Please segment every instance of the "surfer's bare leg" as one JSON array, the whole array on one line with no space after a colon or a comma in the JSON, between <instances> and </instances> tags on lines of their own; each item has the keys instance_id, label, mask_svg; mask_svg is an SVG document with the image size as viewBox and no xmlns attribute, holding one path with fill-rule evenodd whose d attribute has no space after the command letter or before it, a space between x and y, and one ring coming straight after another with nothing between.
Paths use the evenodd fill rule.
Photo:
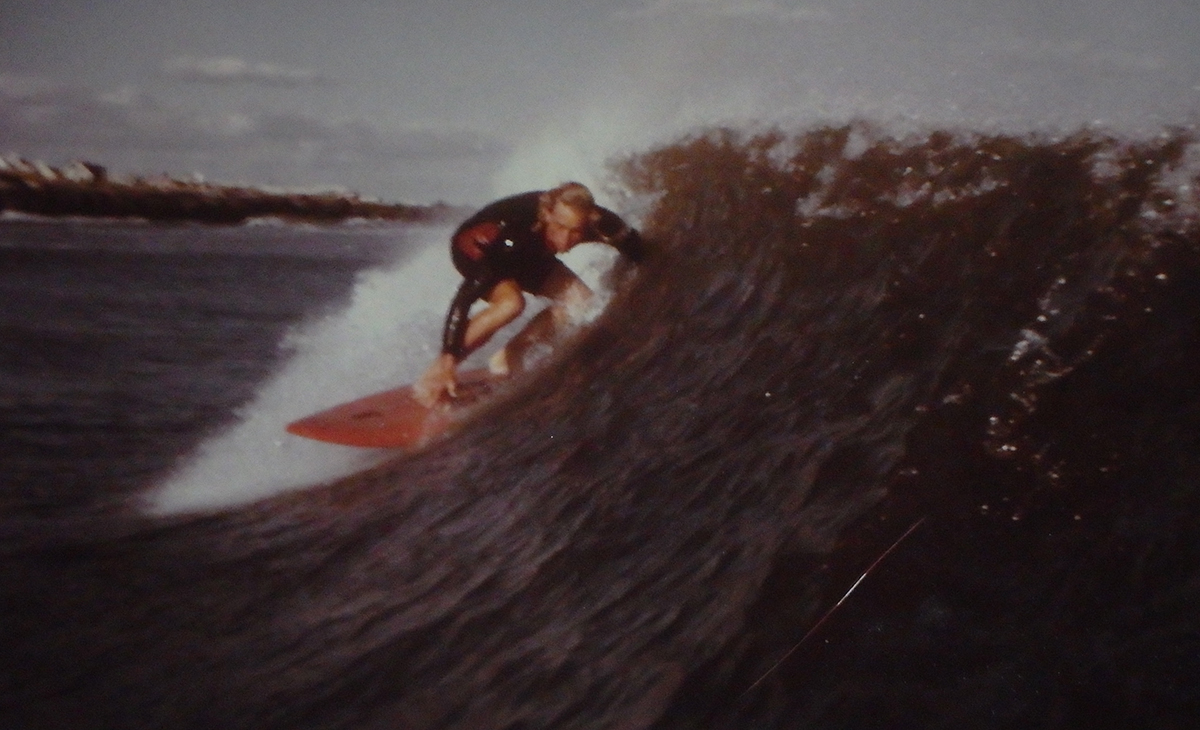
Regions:
<instances>
[{"instance_id":1,"label":"surfer's bare leg","mask_svg":"<svg viewBox=\"0 0 1200 730\"><path fill-rule=\"evenodd\" d=\"M485 344L497 331L517 318L524 310L525 302L522 290L514 280L502 280L484 297L489 306L470 319L464 337L464 357ZM442 353L414 385L414 393L419 402L428 407L437 402L444 394L455 395L455 373L457 362L450 353Z\"/></svg>"},{"instance_id":2,"label":"surfer's bare leg","mask_svg":"<svg viewBox=\"0 0 1200 730\"><path fill-rule=\"evenodd\" d=\"M592 290L566 266L559 264L547 278L538 294L551 299L551 305L533 318L492 359L488 366L494 373L503 374L522 371L526 365L526 357L532 349L540 345L552 344L572 319L571 312L584 308L593 296Z\"/></svg>"},{"instance_id":3,"label":"surfer's bare leg","mask_svg":"<svg viewBox=\"0 0 1200 730\"><path fill-rule=\"evenodd\" d=\"M487 343L496 332L520 316L524 312L525 302L523 292L515 280L507 279L499 282L486 297L489 306L470 319L464 338L464 345L467 353L473 352Z\"/></svg>"}]
</instances>

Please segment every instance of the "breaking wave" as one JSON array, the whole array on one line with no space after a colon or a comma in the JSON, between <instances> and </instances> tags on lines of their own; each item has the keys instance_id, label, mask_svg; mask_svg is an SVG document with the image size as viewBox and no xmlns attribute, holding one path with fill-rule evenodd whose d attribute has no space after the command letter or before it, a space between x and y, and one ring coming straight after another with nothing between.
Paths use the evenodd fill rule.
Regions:
<instances>
[{"instance_id":1,"label":"breaking wave","mask_svg":"<svg viewBox=\"0 0 1200 730\"><path fill-rule=\"evenodd\" d=\"M141 727L366 728L687 728L919 726L1173 726L1196 716L1200 642L1194 612L1200 597L1200 236L1197 145L1185 129L1137 140L1089 132L1058 138L944 132L898 138L864 123L795 133L709 130L619 162L616 170L655 250L641 272L615 271L626 280L605 312L512 397L492 405L452 440L335 482L229 511L178 517L107 516L24 533L5 543L2 643L12 676L3 685L5 726Z\"/></svg>"}]
</instances>

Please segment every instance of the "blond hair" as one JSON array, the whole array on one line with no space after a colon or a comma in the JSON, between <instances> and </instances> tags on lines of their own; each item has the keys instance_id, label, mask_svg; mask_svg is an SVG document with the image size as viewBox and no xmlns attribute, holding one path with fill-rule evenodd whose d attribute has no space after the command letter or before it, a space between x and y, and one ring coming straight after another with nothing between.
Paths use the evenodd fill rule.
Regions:
<instances>
[{"instance_id":1,"label":"blond hair","mask_svg":"<svg viewBox=\"0 0 1200 730\"><path fill-rule=\"evenodd\" d=\"M595 223L600 217L593 195L588 187L581 183L572 181L568 181L542 193L539 198L538 225L545 219L557 204L561 203L580 214L589 225Z\"/></svg>"}]
</instances>

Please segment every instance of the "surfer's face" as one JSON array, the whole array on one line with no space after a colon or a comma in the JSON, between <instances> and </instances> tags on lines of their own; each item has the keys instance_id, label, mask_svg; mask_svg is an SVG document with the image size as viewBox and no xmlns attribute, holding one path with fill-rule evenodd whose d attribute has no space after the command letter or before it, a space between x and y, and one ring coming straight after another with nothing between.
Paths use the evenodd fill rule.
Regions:
<instances>
[{"instance_id":1,"label":"surfer's face","mask_svg":"<svg viewBox=\"0 0 1200 730\"><path fill-rule=\"evenodd\" d=\"M549 247L557 253L563 253L569 250L581 241L584 233L584 217L581 213L561 202L557 202L554 206L546 215L544 222L544 236Z\"/></svg>"}]
</instances>

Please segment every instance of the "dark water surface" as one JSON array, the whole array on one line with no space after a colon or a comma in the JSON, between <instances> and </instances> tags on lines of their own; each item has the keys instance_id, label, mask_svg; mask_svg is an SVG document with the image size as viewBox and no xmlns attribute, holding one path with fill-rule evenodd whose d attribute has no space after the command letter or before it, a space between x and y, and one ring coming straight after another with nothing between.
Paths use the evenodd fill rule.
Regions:
<instances>
[{"instance_id":1,"label":"dark water surface","mask_svg":"<svg viewBox=\"0 0 1200 730\"><path fill-rule=\"evenodd\" d=\"M279 341L289 325L339 303L348 293L358 270L399 256L398 231L384 228L213 227L107 223L8 222L0 225L0 453L4 454L2 504L36 512L79 509L148 484L198 439L226 422L283 355Z\"/></svg>"},{"instance_id":2,"label":"dark water surface","mask_svg":"<svg viewBox=\"0 0 1200 730\"><path fill-rule=\"evenodd\" d=\"M1193 727L1200 705L1200 227L1196 149L1183 133L1132 141L1087 135L1054 140L943 134L896 141L865 126L749 138L717 130L631 159L622 171L657 251L592 328L563 349L546 371L444 443L335 483L219 513L155 519L113 507L99 496L122 477L98 480L86 446L62 452L62 481L20 476L58 440L89 428L98 440L196 438L272 360L277 334L301 312L282 291L294 286L305 300L335 301L359 263L263 266L241 259L239 269L282 281L269 302L220 288L228 258L185 254L177 273L220 295L199 304L169 286L114 287L111 318L74 332L68 316L78 279L102 264L121 272L146 264L120 253L74 259L5 250L5 287L47 288L44 327L6 318L5 329L26 341L4 360L5 438L16 446L1 531L0 726L94 728L410 728ZM145 369L105 404L76 394L64 351L77 347ZM216 335L211 374L185 386L213 394L181 398L156 359L180 358L193 327ZM144 301L162 313L161 338L112 340ZM800 640L890 546L896 546L813 636ZM56 508L67 485L82 492L77 509Z\"/></svg>"}]
</instances>

